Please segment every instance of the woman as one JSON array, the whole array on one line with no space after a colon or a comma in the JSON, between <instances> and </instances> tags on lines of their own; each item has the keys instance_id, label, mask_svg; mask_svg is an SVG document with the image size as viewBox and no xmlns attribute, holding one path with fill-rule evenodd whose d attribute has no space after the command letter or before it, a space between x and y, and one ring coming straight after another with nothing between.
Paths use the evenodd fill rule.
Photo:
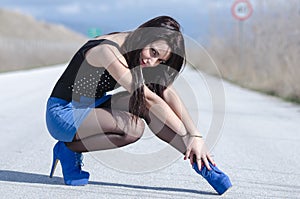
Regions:
<instances>
[{"instance_id":1,"label":"woman","mask_svg":"<svg viewBox=\"0 0 300 199\"><path fill-rule=\"evenodd\" d=\"M48 101L46 117L48 130L55 139L59 140L53 150L54 159L50 175L52 177L56 164L60 159L62 167L65 184L70 185L84 185L88 183L89 173L81 170L82 152L110 149L127 145L136 141L142 136L144 129L144 119L152 131L160 138L170 144L182 153L185 159L190 159L190 163L205 166L209 171L215 163L205 146L203 139L171 85L182 68L185 61L185 53L184 40L180 30L180 25L173 18L166 16L161 16L150 20L140 26L132 32L123 32L104 35L89 41L77 52L56 84ZM120 86L127 90L110 96L106 93Z\"/></svg>"}]
</instances>

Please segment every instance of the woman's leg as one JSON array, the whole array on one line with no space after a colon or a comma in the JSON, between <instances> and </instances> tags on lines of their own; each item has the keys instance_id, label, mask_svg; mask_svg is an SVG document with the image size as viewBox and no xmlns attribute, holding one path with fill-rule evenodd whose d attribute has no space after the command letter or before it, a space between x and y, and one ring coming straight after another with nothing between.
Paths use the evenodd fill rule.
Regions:
<instances>
[{"instance_id":1,"label":"woman's leg","mask_svg":"<svg viewBox=\"0 0 300 199\"><path fill-rule=\"evenodd\" d=\"M96 108L92 110L83 122L79 128L77 132L73 142L66 143L67 147L76 152L83 152L101 150L110 149L124 146L128 144L132 143L136 141L142 136L144 129L144 123L139 117L136 122L135 119L132 119L132 114L129 113L124 106L127 103L123 103L128 99L123 100L123 95L117 95L112 97L112 101L113 107L104 108Z\"/></svg>"},{"instance_id":2,"label":"woman's leg","mask_svg":"<svg viewBox=\"0 0 300 199\"><path fill-rule=\"evenodd\" d=\"M143 118L146 122L153 133L159 138L166 142L172 146L180 152L184 154L186 151L186 147L188 140L185 140L189 137L182 137L180 136L170 128L161 121L153 114L149 111L145 111L144 115L140 115L140 118ZM113 109L128 111L129 109L129 102L130 96L128 93L124 92L125 93L121 93L116 97L114 97L112 101L113 107ZM116 99L118 100L113 100Z\"/></svg>"},{"instance_id":3,"label":"woman's leg","mask_svg":"<svg viewBox=\"0 0 300 199\"><path fill-rule=\"evenodd\" d=\"M186 137L182 137L180 136L170 128L158 119L155 115L150 112L148 112L144 117L145 120L151 130L157 137L166 142L172 146L180 152L184 154L185 154L186 150L186 144L187 142Z\"/></svg>"},{"instance_id":4,"label":"woman's leg","mask_svg":"<svg viewBox=\"0 0 300 199\"><path fill-rule=\"evenodd\" d=\"M129 103L130 95L127 93L122 93L112 96L112 107L96 109L88 116L79 129L77 133L77 140L66 144L71 150L79 152L91 151L109 149L123 146L134 142L140 138L144 130L144 122L139 117L137 124L132 120L132 116L129 112ZM159 138L168 143L180 152L184 154L186 151L186 146L187 140L178 135L171 129L157 118L153 113L147 112L146 114L140 117L144 118L152 132Z\"/></svg>"}]
</instances>

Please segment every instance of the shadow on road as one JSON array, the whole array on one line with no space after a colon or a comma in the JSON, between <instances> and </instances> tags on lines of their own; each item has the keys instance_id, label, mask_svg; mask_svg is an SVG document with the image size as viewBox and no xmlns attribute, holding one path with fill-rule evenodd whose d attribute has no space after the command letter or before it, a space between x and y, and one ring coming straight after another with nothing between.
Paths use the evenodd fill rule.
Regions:
<instances>
[{"instance_id":1,"label":"shadow on road","mask_svg":"<svg viewBox=\"0 0 300 199\"><path fill-rule=\"evenodd\" d=\"M136 189L146 190L161 191L174 192L189 193L205 195L217 195L216 193L201 191L197 190L180 188L162 187L146 186L136 185L122 184L118 183L100 182L96 182L90 181L89 184L98 185L108 186L115 187L120 187ZM0 179L1 181L1 176Z\"/></svg>"},{"instance_id":2,"label":"shadow on road","mask_svg":"<svg viewBox=\"0 0 300 199\"><path fill-rule=\"evenodd\" d=\"M0 181L16 182L23 183L27 183L46 184L50 184L55 185L64 184L63 181L63 179L58 177L49 178L49 176L45 175L32 173L28 173L16 171L4 170L0 170Z\"/></svg>"},{"instance_id":3,"label":"shadow on road","mask_svg":"<svg viewBox=\"0 0 300 199\"><path fill-rule=\"evenodd\" d=\"M46 184L53 185L64 185L63 180L62 178L58 177L49 178L49 176L40 174L32 173L28 173L16 171L4 170L0 170L0 181L14 182L25 183ZM165 187L143 186L139 185L123 184L118 183L102 182L89 181L90 186L91 185L97 185L113 187L119 187L135 189L144 190L162 191L165 192L172 192L189 193L205 195L218 195L215 193L202 191L190 189L178 188Z\"/></svg>"}]
</instances>

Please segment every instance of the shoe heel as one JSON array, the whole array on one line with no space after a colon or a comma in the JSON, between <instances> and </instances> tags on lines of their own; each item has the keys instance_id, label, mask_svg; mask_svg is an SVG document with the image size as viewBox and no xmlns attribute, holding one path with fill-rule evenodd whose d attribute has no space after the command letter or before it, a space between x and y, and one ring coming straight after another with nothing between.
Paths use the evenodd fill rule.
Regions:
<instances>
[{"instance_id":1,"label":"shoe heel","mask_svg":"<svg viewBox=\"0 0 300 199\"><path fill-rule=\"evenodd\" d=\"M55 170L58 162L60 160L56 158L54 158L53 161L52 166L49 177L52 178Z\"/></svg>"},{"instance_id":2,"label":"shoe heel","mask_svg":"<svg viewBox=\"0 0 300 199\"><path fill-rule=\"evenodd\" d=\"M82 163L82 155L83 154L74 152L67 148L64 142L58 141L55 145L53 149L53 161L51 170L50 174L50 178L52 177L56 167L56 166L59 160L60 162L63 176L65 184L75 186L84 185L88 184L89 177L89 173L81 169Z\"/></svg>"}]
</instances>

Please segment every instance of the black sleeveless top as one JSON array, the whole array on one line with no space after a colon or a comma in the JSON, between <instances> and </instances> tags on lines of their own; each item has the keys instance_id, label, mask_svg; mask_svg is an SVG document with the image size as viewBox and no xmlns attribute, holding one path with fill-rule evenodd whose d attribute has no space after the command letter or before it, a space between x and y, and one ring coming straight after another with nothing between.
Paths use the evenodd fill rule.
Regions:
<instances>
[{"instance_id":1,"label":"black sleeveless top","mask_svg":"<svg viewBox=\"0 0 300 199\"><path fill-rule=\"evenodd\" d=\"M119 45L109 40L102 39L100 40L90 40L81 47L76 53L71 60L65 71L63 73L56 84L51 94L51 97L56 97L70 102L71 100L80 101L81 96L97 99L103 97L104 93L112 90L119 86L116 81L109 73L104 67L95 67L91 65L86 61L85 56L86 52L90 49L100 44L107 44L112 45L120 49Z\"/></svg>"}]
</instances>

